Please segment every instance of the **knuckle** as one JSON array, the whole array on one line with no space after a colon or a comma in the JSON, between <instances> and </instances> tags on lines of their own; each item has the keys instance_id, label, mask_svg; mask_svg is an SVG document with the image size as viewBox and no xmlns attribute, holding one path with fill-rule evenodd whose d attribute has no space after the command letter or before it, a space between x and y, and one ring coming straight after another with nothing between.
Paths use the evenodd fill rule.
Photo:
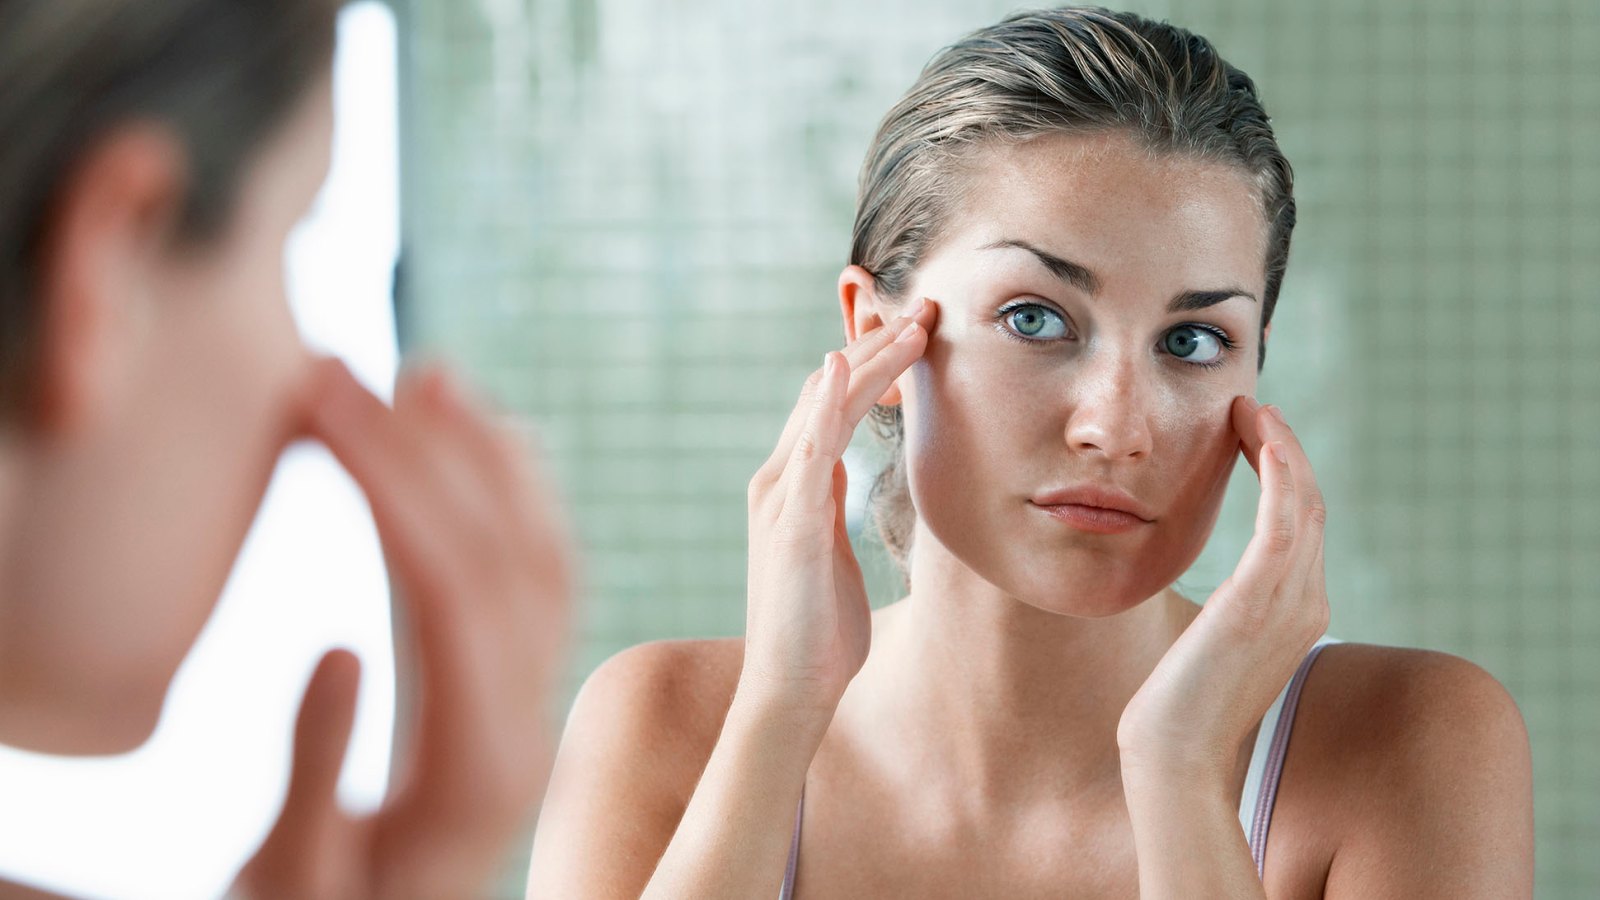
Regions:
<instances>
[{"instance_id":1,"label":"knuckle","mask_svg":"<svg viewBox=\"0 0 1600 900\"><path fill-rule=\"evenodd\" d=\"M803 383L801 391L801 397L803 401L812 397L816 394L821 383L823 373L821 369L816 369L809 374Z\"/></svg>"},{"instance_id":2,"label":"knuckle","mask_svg":"<svg viewBox=\"0 0 1600 900\"><path fill-rule=\"evenodd\" d=\"M1325 503L1321 495L1317 494L1312 497L1308 503L1306 515L1311 526L1320 529L1326 525L1327 511Z\"/></svg>"},{"instance_id":3,"label":"knuckle","mask_svg":"<svg viewBox=\"0 0 1600 900\"><path fill-rule=\"evenodd\" d=\"M1287 553L1293 547L1295 540L1295 530L1291 522L1283 521L1278 521L1269 528L1266 535L1266 549L1275 555Z\"/></svg>"},{"instance_id":4,"label":"knuckle","mask_svg":"<svg viewBox=\"0 0 1600 900\"><path fill-rule=\"evenodd\" d=\"M765 469L753 478L747 489L747 507L752 514L759 513L767 509L772 503L778 487L780 480L777 474L771 470Z\"/></svg>"},{"instance_id":5,"label":"knuckle","mask_svg":"<svg viewBox=\"0 0 1600 900\"><path fill-rule=\"evenodd\" d=\"M808 463L821 455L821 450L816 436L808 430L802 433L797 439L794 450L794 457L797 462Z\"/></svg>"},{"instance_id":6,"label":"knuckle","mask_svg":"<svg viewBox=\"0 0 1600 900\"><path fill-rule=\"evenodd\" d=\"M1327 602L1323 600L1314 605L1311 617L1311 628L1313 632L1312 641L1325 633L1331 624L1331 611Z\"/></svg>"},{"instance_id":7,"label":"knuckle","mask_svg":"<svg viewBox=\"0 0 1600 900\"><path fill-rule=\"evenodd\" d=\"M1263 636L1268 629L1271 604L1271 596L1252 592L1238 598L1236 605L1236 614L1232 619L1235 631L1241 639L1252 640Z\"/></svg>"}]
</instances>

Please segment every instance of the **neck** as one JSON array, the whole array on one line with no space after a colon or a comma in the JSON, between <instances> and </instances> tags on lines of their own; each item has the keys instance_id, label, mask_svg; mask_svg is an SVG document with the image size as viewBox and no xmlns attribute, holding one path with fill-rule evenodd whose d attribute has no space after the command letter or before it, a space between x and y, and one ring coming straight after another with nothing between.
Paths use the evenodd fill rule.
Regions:
<instances>
[{"instance_id":1,"label":"neck","mask_svg":"<svg viewBox=\"0 0 1600 900\"><path fill-rule=\"evenodd\" d=\"M1048 612L1014 598L965 567L923 529L918 531L910 597L879 613L874 643L857 701L883 731L892 729L895 754L911 753L922 773L941 769L977 803L1013 803L1020 797L1081 797L1102 789L1122 798L1116 730L1125 706L1200 608L1169 588L1115 615L1091 618Z\"/></svg>"}]
</instances>

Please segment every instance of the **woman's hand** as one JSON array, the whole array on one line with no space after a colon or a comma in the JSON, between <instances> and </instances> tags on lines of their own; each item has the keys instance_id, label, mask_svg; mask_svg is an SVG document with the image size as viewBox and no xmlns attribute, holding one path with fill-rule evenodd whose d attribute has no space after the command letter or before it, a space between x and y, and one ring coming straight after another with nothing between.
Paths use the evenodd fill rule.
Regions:
<instances>
[{"instance_id":1,"label":"woman's hand","mask_svg":"<svg viewBox=\"0 0 1600 900\"><path fill-rule=\"evenodd\" d=\"M402 377L393 411L358 384L341 364L319 362L310 395L309 435L327 444L368 496L404 620L414 665L400 674L414 685L417 706L389 797L375 814L357 819L339 810L335 791L354 715L359 665L350 653L335 650L323 658L305 694L296 728L293 767L283 812L265 842L237 879L234 890L250 898L464 897L481 895L531 815L548 776L547 703L557 677L565 639L573 569L566 532L549 491L519 445L437 370Z\"/></svg>"},{"instance_id":2,"label":"woman's hand","mask_svg":"<svg viewBox=\"0 0 1600 900\"><path fill-rule=\"evenodd\" d=\"M1276 407L1262 407L1248 397L1237 397L1232 408L1232 422L1241 439L1241 451L1256 469L1262 485L1254 535L1233 575L1215 591L1126 707L1117 730L1125 779L1223 789L1234 770L1241 744L1265 713L1315 641L1325 632L1330 617L1323 572L1323 533L1325 510L1306 453Z\"/></svg>"},{"instance_id":3,"label":"woman's hand","mask_svg":"<svg viewBox=\"0 0 1600 900\"><path fill-rule=\"evenodd\" d=\"M859 422L894 382L924 351L938 312L933 301L920 300L893 322L864 334L841 352L829 352L822 368L811 375L772 455L754 476L749 487L749 556L746 649L738 696L785 708L818 711L830 716L847 685L865 661L870 641L870 611L861 572L851 547L844 517L846 474L841 458Z\"/></svg>"}]
</instances>

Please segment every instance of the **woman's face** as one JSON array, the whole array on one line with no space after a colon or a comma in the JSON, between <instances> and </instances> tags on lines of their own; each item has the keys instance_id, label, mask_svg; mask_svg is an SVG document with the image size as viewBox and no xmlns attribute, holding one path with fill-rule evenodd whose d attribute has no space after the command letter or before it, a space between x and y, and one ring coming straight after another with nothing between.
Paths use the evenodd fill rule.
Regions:
<instances>
[{"instance_id":1,"label":"woman's face","mask_svg":"<svg viewBox=\"0 0 1600 900\"><path fill-rule=\"evenodd\" d=\"M1174 581L1197 557L1213 526L1240 443L1229 422L1232 400L1254 394L1262 317L1266 225L1246 175L1219 164L1150 154L1121 133L1085 136L1055 135L987 151L972 164L964 197L910 284L908 297L930 297L940 305L940 319L925 357L902 380L909 485L919 517L918 555L932 538L965 566L1010 594L1041 609L1086 616L1108 616L1140 603ZM1095 507L1122 506L1132 512L1108 513Z\"/></svg>"},{"instance_id":2,"label":"woman's face","mask_svg":"<svg viewBox=\"0 0 1600 900\"><path fill-rule=\"evenodd\" d=\"M113 752L135 746L153 729L171 678L209 615L257 509L279 454L301 427L309 362L284 295L284 239L312 201L328 169L332 123L330 78L325 71L241 171L228 221L219 233L186 245L144 239L135 227L75 230L60 239L60 263L42 293L47 301L93 308L110 323L96 338L72 344L74 382L96 385L79 392L69 423L25 442L14 452L23 473L0 515L8 545L0 603L0 678L1 740L54 752ZM135 142L119 158L127 172L147 172L168 158ZM117 267L117 277L100 277L96 263L107 259ZM128 184L132 179L118 168L108 183Z\"/></svg>"}]
</instances>

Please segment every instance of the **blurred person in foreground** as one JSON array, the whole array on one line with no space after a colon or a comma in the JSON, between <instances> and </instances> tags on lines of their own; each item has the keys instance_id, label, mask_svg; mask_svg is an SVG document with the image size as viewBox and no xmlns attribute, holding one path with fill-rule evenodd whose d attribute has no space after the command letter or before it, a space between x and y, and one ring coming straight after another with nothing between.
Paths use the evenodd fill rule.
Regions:
<instances>
[{"instance_id":1,"label":"blurred person in foreground","mask_svg":"<svg viewBox=\"0 0 1600 900\"><path fill-rule=\"evenodd\" d=\"M353 654L333 650L321 660L300 704L288 795L277 823L233 886L237 896L315 898L476 896L485 890L540 797L549 768L544 713L563 647L572 568L565 530L548 488L520 445L440 369L405 374L396 386L393 410L358 384L341 364L312 356L298 338L284 293L283 242L318 190L329 167L334 0L0 0L0 500L0 743L51 754L110 754L134 749L152 733L173 675L213 608L282 449L297 438L323 442L367 494L411 638L400 654L418 699L388 798L370 817L341 812L334 793L354 714L359 668ZM24 886L0 883L0 896L45 896Z\"/></svg>"},{"instance_id":2,"label":"blurred person in foreground","mask_svg":"<svg viewBox=\"0 0 1600 900\"><path fill-rule=\"evenodd\" d=\"M529 898L1141 897L1145 898L1528 898L1533 878L1530 745L1519 709L1495 678L1459 656L1331 640L1322 539L1326 510L1310 459L1281 411L1254 400L1295 222L1291 172L1252 82L1201 36L1130 13L1067 8L1020 13L941 50L879 127L862 170L853 245L835 296L849 343L812 375L772 454L749 484L749 579L745 638L651 643L622 652L591 675L571 713L534 843ZM844 451L857 424L875 408L893 459L874 492L878 532L903 568L909 594L873 612L844 525ZM1242 455L1261 480L1255 533L1231 576L1200 606L1174 586L1210 538L1229 478Z\"/></svg>"}]
</instances>

